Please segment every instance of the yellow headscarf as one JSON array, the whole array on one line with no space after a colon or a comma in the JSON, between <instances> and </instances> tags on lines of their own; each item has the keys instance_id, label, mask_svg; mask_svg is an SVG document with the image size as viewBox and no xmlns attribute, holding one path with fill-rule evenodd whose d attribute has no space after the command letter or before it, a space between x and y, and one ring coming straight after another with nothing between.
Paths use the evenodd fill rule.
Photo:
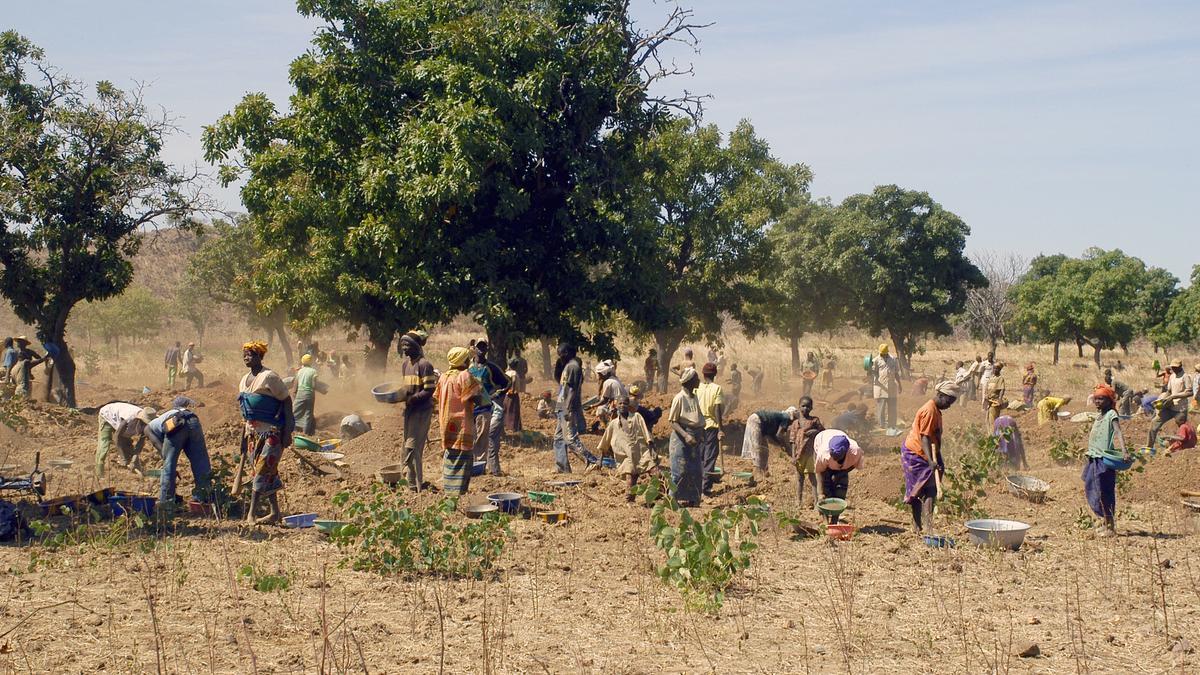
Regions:
<instances>
[{"instance_id":1,"label":"yellow headscarf","mask_svg":"<svg viewBox=\"0 0 1200 675\"><path fill-rule=\"evenodd\" d=\"M249 351L257 353L261 356L265 356L268 350L266 343L259 341L251 341L243 344L243 351Z\"/></svg>"},{"instance_id":2,"label":"yellow headscarf","mask_svg":"<svg viewBox=\"0 0 1200 675\"><path fill-rule=\"evenodd\" d=\"M882 356L887 356L889 352L889 348L887 344L880 344L878 350L879 354Z\"/></svg>"},{"instance_id":3,"label":"yellow headscarf","mask_svg":"<svg viewBox=\"0 0 1200 675\"><path fill-rule=\"evenodd\" d=\"M313 359L311 354L304 354L300 359L302 366L308 366L312 364Z\"/></svg>"},{"instance_id":4,"label":"yellow headscarf","mask_svg":"<svg viewBox=\"0 0 1200 675\"><path fill-rule=\"evenodd\" d=\"M447 357L449 364L452 368L461 369L468 363L471 357L471 350L461 347L456 347L449 350Z\"/></svg>"}]
</instances>

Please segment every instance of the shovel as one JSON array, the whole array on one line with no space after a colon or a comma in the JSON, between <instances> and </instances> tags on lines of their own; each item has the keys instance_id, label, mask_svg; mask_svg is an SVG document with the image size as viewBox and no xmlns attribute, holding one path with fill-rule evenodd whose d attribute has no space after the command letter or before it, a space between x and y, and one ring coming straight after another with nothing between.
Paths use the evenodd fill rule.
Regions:
<instances>
[{"instance_id":1,"label":"shovel","mask_svg":"<svg viewBox=\"0 0 1200 675\"><path fill-rule=\"evenodd\" d=\"M240 458L233 480L232 495L236 496L239 495L242 489L242 481L247 455L247 448L248 442L245 432L243 431L240 444Z\"/></svg>"}]
</instances>

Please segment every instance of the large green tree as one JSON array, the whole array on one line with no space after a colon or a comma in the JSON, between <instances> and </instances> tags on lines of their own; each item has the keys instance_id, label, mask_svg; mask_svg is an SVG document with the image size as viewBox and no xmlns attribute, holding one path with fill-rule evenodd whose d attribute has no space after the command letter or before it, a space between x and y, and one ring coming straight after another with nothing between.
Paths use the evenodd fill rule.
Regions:
<instances>
[{"instance_id":1,"label":"large green tree","mask_svg":"<svg viewBox=\"0 0 1200 675\"><path fill-rule=\"evenodd\" d=\"M1092 347L1094 364L1101 365L1101 350L1127 346L1135 339L1160 322L1176 292L1177 279L1159 268L1149 268L1138 258L1126 255L1118 249L1110 250L1091 248L1080 258L1057 256L1035 259L1030 272L1013 290L1018 306L1016 317L1019 324L1027 324L1032 335L1055 341L1070 340L1076 343L1080 357L1084 346Z\"/></svg>"},{"instance_id":2,"label":"large green tree","mask_svg":"<svg viewBox=\"0 0 1200 675\"><path fill-rule=\"evenodd\" d=\"M182 219L206 205L194 179L168 166L160 156L164 139L173 129L168 120L150 113L138 92L126 93L107 82L99 82L90 97L80 83L67 79L44 61L43 51L13 31L0 33L0 267L0 290L22 320L37 327L38 337L52 354L68 405L75 406L75 363L65 337L68 319L77 302L107 299L122 292L132 280L131 258L139 248L143 229L170 218Z\"/></svg>"},{"instance_id":3,"label":"large green tree","mask_svg":"<svg viewBox=\"0 0 1200 675\"><path fill-rule=\"evenodd\" d=\"M801 367L800 340L805 334L834 329L851 319L850 305L853 299L849 286L833 267L829 247L830 238L838 217L836 208L830 202L805 200L790 209L769 231L768 237L773 249L773 259L760 273L761 283L766 291L758 307L764 322L775 332L789 341L793 373L798 374Z\"/></svg>"},{"instance_id":4,"label":"large green tree","mask_svg":"<svg viewBox=\"0 0 1200 675\"><path fill-rule=\"evenodd\" d=\"M772 260L766 231L794 203L806 196L812 173L804 165L786 165L772 157L767 143L743 120L724 140L716 125L698 126L689 119L677 119L653 136L644 146L645 217L652 218L654 237L633 242L645 256L638 271L642 287L652 290L649 303L631 311L633 320L653 334L659 354L662 383L665 387L670 357L684 340L702 338L718 343L723 322L728 316L739 320L752 333L761 328L760 314L752 310L764 290L755 281Z\"/></svg>"},{"instance_id":5,"label":"large green tree","mask_svg":"<svg viewBox=\"0 0 1200 675\"><path fill-rule=\"evenodd\" d=\"M281 306L264 311L260 301L261 292L254 276L258 248L253 225L244 217L232 222L217 218L210 225L209 235L189 260L180 294L182 300L193 303L203 311L211 311L212 304L223 304L236 309L250 325L266 330L268 340L278 337L288 364L292 363L293 356L286 330L286 311ZM198 316L193 316L193 309L188 309L186 318L198 327L202 326Z\"/></svg>"},{"instance_id":6,"label":"large green tree","mask_svg":"<svg viewBox=\"0 0 1200 675\"><path fill-rule=\"evenodd\" d=\"M204 133L208 159L222 163L226 180L248 171L243 200L263 232L259 273L269 280L267 304L286 304L293 322L325 316L367 326L376 347L415 322L434 324L460 313L473 314L485 327L499 357L524 336L576 334L579 325L602 325L613 303L624 302L631 287L613 280L611 252L630 241L635 223L622 215L636 177L634 147L668 109L691 105L692 99L659 100L647 93L653 83L674 73L657 56L664 44L693 39L689 11L676 10L654 31L634 24L624 0L547 0L531 3L512 0L300 0L300 12L323 22L309 51L291 63L293 91L288 111L280 114L263 95L253 94Z\"/></svg>"},{"instance_id":7,"label":"large green tree","mask_svg":"<svg viewBox=\"0 0 1200 675\"><path fill-rule=\"evenodd\" d=\"M1195 347L1200 344L1200 264L1192 268L1190 285L1176 294L1164 315L1164 319L1155 326L1152 336L1156 343L1164 347L1176 345Z\"/></svg>"},{"instance_id":8,"label":"large green tree","mask_svg":"<svg viewBox=\"0 0 1200 675\"><path fill-rule=\"evenodd\" d=\"M854 323L874 334L888 330L902 367L906 369L921 337L926 334L942 335L951 332L949 318L964 311L968 290L985 286L988 280L963 252L970 229L960 217L945 209L925 192L902 189L894 185L877 186L871 194L852 195L844 200L839 209L839 221L830 234L830 252L833 268L853 292Z\"/></svg>"}]
</instances>

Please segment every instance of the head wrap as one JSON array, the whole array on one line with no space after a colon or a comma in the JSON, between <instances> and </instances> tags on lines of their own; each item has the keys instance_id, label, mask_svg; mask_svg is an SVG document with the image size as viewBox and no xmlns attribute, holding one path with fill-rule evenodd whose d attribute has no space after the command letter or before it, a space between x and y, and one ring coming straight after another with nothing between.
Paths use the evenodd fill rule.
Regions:
<instances>
[{"instance_id":1,"label":"head wrap","mask_svg":"<svg viewBox=\"0 0 1200 675\"><path fill-rule=\"evenodd\" d=\"M881 356L886 356L889 352L889 348L887 344L881 343L878 348L878 351Z\"/></svg>"},{"instance_id":2,"label":"head wrap","mask_svg":"<svg viewBox=\"0 0 1200 675\"><path fill-rule=\"evenodd\" d=\"M837 435L829 443L829 448L831 457L840 463L844 460L850 449L850 441L848 437L844 435Z\"/></svg>"},{"instance_id":3,"label":"head wrap","mask_svg":"<svg viewBox=\"0 0 1200 675\"><path fill-rule=\"evenodd\" d=\"M789 415L792 419L796 419L799 414L798 408L794 406L786 408L785 413Z\"/></svg>"},{"instance_id":4,"label":"head wrap","mask_svg":"<svg viewBox=\"0 0 1200 675\"><path fill-rule=\"evenodd\" d=\"M689 368L684 369L679 376L679 380L681 384L686 384L694 379L698 381L699 376L694 368Z\"/></svg>"},{"instance_id":5,"label":"head wrap","mask_svg":"<svg viewBox=\"0 0 1200 675\"><path fill-rule=\"evenodd\" d=\"M615 365L612 360L603 360L596 365L594 369L597 374L603 376L611 375L615 370Z\"/></svg>"},{"instance_id":6,"label":"head wrap","mask_svg":"<svg viewBox=\"0 0 1200 675\"><path fill-rule=\"evenodd\" d=\"M551 390L544 390L540 396L544 399L549 399L551 398L553 394Z\"/></svg>"},{"instance_id":7,"label":"head wrap","mask_svg":"<svg viewBox=\"0 0 1200 675\"><path fill-rule=\"evenodd\" d=\"M1183 368L1183 364L1180 359L1176 359L1170 363L1170 367L1174 369L1179 369Z\"/></svg>"},{"instance_id":8,"label":"head wrap","mask_svg":"<svg viewBox=\"0 0 1200 675\"><path fill-rule=\"evenodd\" d=\"M481 352L485 352L489 351L490 346L486 339L482 339L475 341L474 346L477 351Z\"/></svg>"},{"instance_id":9,"label":"head wrap","mask_svg":"<svg viewBox=\"0 0 1200 675\"><path fill-rule=\"evenodd\" d=\"M1117 398L1114 388L1104 382L1096 385L1091 395L1095 398L1104 397L1115 403Z\"/></svg>"},{"instance_id":10,"label":"head wrap","mask_svg":"<svg viewBox=\"0 0 1200 675\"><path fill-rule=\"evenodd\" d=\"M419 347L423 345L421 338L415 331L408 331L400 337L400 342L407 342L415 346Z\"/></svg>"},{"instance_id":11,"label":"head wrap","mask_svg":"<svg viewBox=\"0 0 1200 675\"><path fill-rule=\"evenodd\" d=\"M251 341L243 344L243 351L248 351L259 354L261 356L265 356L268 350L266 343L259 341Z\"/></svg>"},{"instance_id":12,"label":"head wrap","mask_svg":"<svg viewBox=\"0 0 1200 675\"><path fill-rule=\"evenodd\" d=\"M424 346L428 339L428 333L421 329L414 329L408 331L402 335L401 339L409 339L419 346Z\"/></svg>"},{"instance_id":13,"label":"head wrap","mask_svg":"<svg viewBox=\"0 0 1200 675\"><path fill-rule=\"evenodd\" d=\"M702 372L704 376L709 377L715 377L717 373L717 366L711 362L706 362L702 367Z\"/></svg>"},{"instance_id":14,"label":"head wrap","mask_svg":"<svg viewBox=\"0 0 1200 675\"><path fill-rule=\"evenodd\" d=\"M188 397L180 395L174 398L171 405L175 409L185 409L190 408L196 405L196 402Z\"/></svg>"},{"instance_id":15,"label":"head wrap","mask_svg":"<svg viewBox=\"0 0 1200 675\"><path fill-rule=\"evenodd\" d=\"M311 354L306 353L301 357L300 361L303 366L308 366L312 364L313 358Z\"/></svg>"},{"instance_id":16,"label":"head wrap","mask_svg":"<svg viewBox=\"0 0 1200 675\"><path fill-rule=\"evenodd\" d=\"M447 355L447 359L451 368L462 369L469 361L472 354L471 350L463 347L455 347L450 349Z\"/></svg>"},{"instance_id":17,"label":"head wrap","mask_svg":"<svg viewBox=\"0 0 1200 675\"><path fill-rule=\"evenodd\" d=\"M947 380L941 382L936 385L935 390L937 393L956 398L958 398L960 394L960 387L952 381Z\"/></svg>"}]
</instances>

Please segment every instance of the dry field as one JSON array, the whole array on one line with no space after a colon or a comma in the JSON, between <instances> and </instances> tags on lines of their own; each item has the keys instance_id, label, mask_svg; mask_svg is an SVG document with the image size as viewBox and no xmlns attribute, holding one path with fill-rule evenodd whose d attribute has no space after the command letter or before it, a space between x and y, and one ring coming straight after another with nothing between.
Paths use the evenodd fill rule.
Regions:
<instances>
[{"instance_id":1,"label":"dry field","mask_svg":"<svg viewBox=\"0 0 1200 675\"><path fill-rule=\"evenodd\" d=\"M573 520L563 528L518 518L496 574L480 581L389 577L346 569L341 552L313 530L244 527L239 523L189 518L171 532L127 534L105 524L55 550L36 542L0 547L0 563L8 570L0 610L0 670L24 672L468 672L1153 672L1196 672L1200 667L1189 645L1200 644L1200 564L1194 520L1179 504L1179 489L1200 489L1196 450L1154 459L1119 498L1118 538L1094 539L1079 517L1086 510L1077 465L1060 466L1047 453L1056 438L1078 440L1085 426L1065 423L1038 428L1032 412L1020 415L1033 475L1052 482L1051 498L1040 506L1008 495L1002 483L988 483L982 505L993 517L1016 518L1034 525L1021 552L994 552L969 547L961 520L938 516L937 528L961 543L956 549L931 549L907 531L908 515L891 504L902 483L895 438L859 438L869 449L866 468L851 477L848 519L861 528L852 541L834 544L819 536L799 538L771 523L758 537L762 547L717 616L681 609L680 595L653 574L662 557L647 535L649 509L623 501L623 488L609 471L587 473L580 488L560 494ZM341 490L368 493L375 469L398 460L399 410L370 400L367 380L339 381L333 394L318 401L319 425L328 437L347 412L369 413L376 430L344 446L352 469L345 478L315 477L289 458L284 461L284 511L338 513L329 500ZM75 460L72 467L52 472L50 497L101 487L91 475L95 419L34 407L26 435L0 427L0 464L29 465L34 455ZM80 389L81 406L122 398L163 407L168 401L158 346L105 361ZM208 345L208 386L195 392L213 454L233 455L238 421L232 386L242 371L234 339ZM800 385L786 376L786 346L772 341L746 342L735 337L727 343L732 361L763 365L768 372L765 392L742 405L726 438L725 465L740 468L740 420L758 408L794 405ZM469 502L501 488L524 492L554 478L552 454L541 442L503 448L505 477L473 480ZM815 526L816 514L796 507L793 472L777 457L770 481L753 489L727 484L704 506L736 504L753 494ZM1050 369L1050 349L1002 348L1000 357L1016 365L1034 359L1051 389L1084 398L1098 375L1072 358ZM829 400L858 386L871 339L842 337L804 347L832 346L842 356L833 396L818 395L817 413L829 421L840 409ZM942 341L916 360L915 369L934 378L979 347ZM246 566L290 578L287 591L257 592L237 573ZM1105 354L1130 365L1122 376L1132 384L1148 384L1150 353ZM983 423L983 411L974 404L954 407L946 416L949 431ZM157 490L156 485L113 467L105 484L124 489ZM466 333L435 334L429 350L437 364ZM440 478L440 457L431 450L424 459L427 477ZM899 413L908 420L922 401L905 394ZM525 407L526 428L551 431ZM190 472L181 461L180 493L190 491ZM1128 434L1141 440L1148 424L1137 419ZM1018 657L1032 643L1041 656ZM619 373L640 371L634 358Z\"/></svg>"}]
</instances>

